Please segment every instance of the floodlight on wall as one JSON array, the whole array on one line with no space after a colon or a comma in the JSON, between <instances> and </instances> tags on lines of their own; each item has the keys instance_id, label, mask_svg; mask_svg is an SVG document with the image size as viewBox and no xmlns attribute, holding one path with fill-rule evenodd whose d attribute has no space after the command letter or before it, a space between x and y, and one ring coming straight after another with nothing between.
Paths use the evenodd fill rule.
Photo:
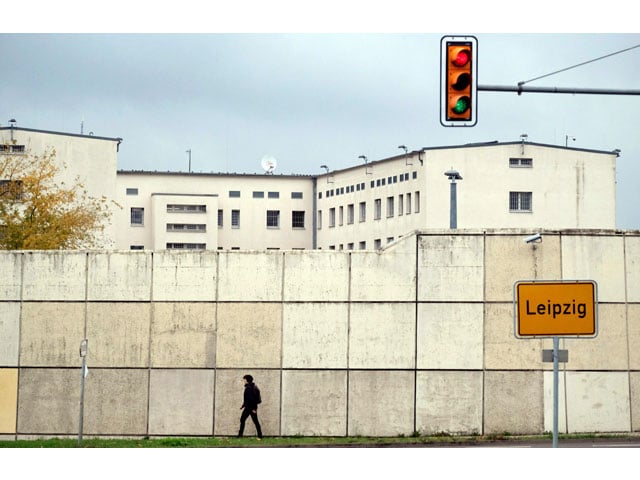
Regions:
<instances>
[{"instance_id":1,"label":"floodlight on wall","mask_svg":"<svg viewBox=\"0 0 640 480\"><path fill-rule=\"evenodd\" d=\"M461 180L463 179L459 172L452 168L444 173L448 178L451 182L450 187L450 228L453 229L457 228L457 187L456 180Z\"/></svg>"},{"instance_id":2,"label":"floodlight on wall","mask_svg":"<svg viewBox=\"0 0 640 480\"><path fill-rule=\"evenodd\" d=\"M365 174L372 174L372 172L369 172L368 161L367 157L365 155L361 155L357 158L364 160L365 166Z\"/></svg>"},{"instance_id":3,"label":"floodlight on wall","mask_svg":"<svg viewBox=\"0 0 640 480\"><path fill-rule=\"evenodd\" d=\"M408 148L404 145L399 145L398 148L404 150L405 154L405 165L411 165L413 164L408 161Z\"/></svg>"}]
</instances>

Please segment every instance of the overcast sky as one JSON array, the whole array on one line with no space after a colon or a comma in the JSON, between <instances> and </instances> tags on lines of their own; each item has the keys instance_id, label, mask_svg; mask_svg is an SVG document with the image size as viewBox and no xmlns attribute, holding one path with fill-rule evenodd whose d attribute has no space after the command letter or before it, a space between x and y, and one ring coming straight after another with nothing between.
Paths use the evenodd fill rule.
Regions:
<instances>
[{"instance_id":1,"label":"overcast sky","mask_svg":"<svg viewBox=\"0 0 640 480\"><path fill-rule=\"evenodd\" d=\"M362 154L375 161L401 153L398 144L413 149L487 141L518 141L526 132L529 141L605 151L622 150L617 163L617 227L640 230L640 136L638 132L639 96L584 95L478 92L478 124L471 128L445 128L439 124L440 34L428 33L203 33L61 33L78 31L72 27L57 33L24 33L20 30L0 35L0 56L4 65L0 88L0 124L4 126L14 117L20 127L76 133L123 138L119 155L120 170L187 171L190 149L192 171L261 173L260 161L265 154L277 158L276 174L322 174L321 164L337 170L359 163ZM640 34L501 34L447 31L452 34L476 34L479 49L478 80L481 85L511 85L626 49L631 50L526 84L532 86L626 89L640 89L640 47Z\"/></svg>"}]
</instances>

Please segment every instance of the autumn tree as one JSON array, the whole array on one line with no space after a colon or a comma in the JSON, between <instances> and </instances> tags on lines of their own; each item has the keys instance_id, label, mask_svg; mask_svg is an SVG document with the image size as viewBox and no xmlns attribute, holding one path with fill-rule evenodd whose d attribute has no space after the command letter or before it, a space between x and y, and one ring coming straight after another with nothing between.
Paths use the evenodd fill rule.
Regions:
<instances>
[{"instance_id":1,"label":"autumn tree","mask_svg":"<svg viewBox=\"0 0 640 480\"><path fill-rule=\"evenodd\" d=\"M54 149L47 149L40 155L26 153L0 155L0 249L19 250L73 249L92 248L98 245L105 224L111 216L111 202L105 197L97 198L91 197L77 177L70 186L59 180L60 174L67 166L56 162L56 153Z\"/></svg>"}]
</instances>

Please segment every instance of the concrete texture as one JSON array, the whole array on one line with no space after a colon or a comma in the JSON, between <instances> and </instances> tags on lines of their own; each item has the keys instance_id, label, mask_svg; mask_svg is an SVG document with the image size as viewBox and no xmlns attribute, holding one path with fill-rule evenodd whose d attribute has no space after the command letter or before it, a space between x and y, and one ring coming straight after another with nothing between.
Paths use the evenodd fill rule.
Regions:
<instances>
[{"instance_id":1,"label":"concrete texture","mask_svg":"<svg viewBox=\"0 0 640 480\"><path fill-rule=\"evenodd\" d=\"M630 432L631 426L629 392L629 375L625 372L567 372L566 376L567 392L567 397L572 399L571 403L567 408L567 424L569 433L580 432Z\"/></svg>"},{"instance_id":2,"label":"concrete texture","mask_svg":"<svg viewBox=\"0 0 640 480\"><path fill-rule=\"evenodd\" d=\"M23 253L5 251L0 253L0 269L3 273L0 277L0 299L8 301L17 301L21 300L22 282L22 277Z\"/></svg>"},{"instance_id":3,"label":"concrete texture","mask_svg":"<svg viewBox=\"0 0 640 480\"><path fill-rule=\"evenodd\" d=\"M283 368L347 368L349 307L347 303L288 303L283 306L283 333L282 362Z\"/></svg>"},{"instance_id":4,"label":"concrete texture","mask_svg":"<svg viewBox=\"0 0 640 480\"><path fill-rule=\"evenodd\" d=\"M534 432L542 432L544 421L543 396L544 398L542 371L485 371L484 405L484 434L491 434L499 433L522 434Z\"/></svg>"},{"instance_id":5,"label":"concrete texture","mask_svg":"<svg viewBox=\"0 0 640 480\"><path fill-rule=\"evenodd\" d=\"M257 302L280 301L282 297L282 279L284 258L282 252L252 252L243 251L239 252L225 252L219 253L219 262L218 301L248 301Z\"/></svg>"},{"instance_id":6,"label":"concrete texture","mask_svg":"<svg viewBox=\"0 0 640 480\"><path fill-rule=\"evenodd\" d=\"M282 401L282 435L339 436L347 435L347 372L331 370L285 370L283 374Z\"/></svg>"},{"instance_id":7,"label":"concrete texture","mask_svg":"<svg viewBox=\"0 0 640 480\"><path fill-rule=\"evenodd\" d=\"M18 370L14 368L0 368L0 434L6 434L15 433L16 429L17 399L18 387Z\"/></svg>"},{"instance_id":8,"label":"concrete texture","mask_svg":"<svg viewBox=\"0 0 640 480\"><path fill-rule=\"evenodd\" d=\"M283 301L308 301L312 302L323 301L328 302L348 300L349 286L349 254L331 251L296 251L288 252L285 258L284 286Z\"/></svg>"},{"instance_id":9,"label":"concrete texture","mask_svg":"<svg viewBox=\"0 0 640 480\"><path fill-rule=\"evenodd\" d=\"M22 325L20 335L20 366L79 367L81 363L79 352L80 344L84 336L85 303L59 303L55 302L37 303L26 302L22 304Z\"/></svg>"},{"instance_id":10,"label":"concrete texture","mask_svg":"<svg viewBox=\"0 0 640 480\"><path fill-rule=\"evenodd\" d=\"M87 309L87 330L88 347L87 364L94 367L149 367L150 303L89 303Z\"/></svg>"},{"instance_id":11,"label":"concrete texture","mask_svg":"<svg viewBox=\"0 0 640 480\"><path fill-rule=\"evenodd\" d=\"M209 436L213 435L213 414L214 382L215 372L211 370L154 369L150 373L149 402L149 435L196 435Z\"/></svg>"},{"instance_id":12,"label":"concrete texture","mask_svg":"<svg viewBox=\"0 0 640 480\"><path fill-rule=\"evenodd\" d=\"M282 308L281 304L261 303L223 303L218 305L217 325L216 365L220 368L276 368L280 366L281 352L281 338Z\"/></svg>"},{"instance_id":13,"label":"concrete texture","mask_svg":"<svg viewBox=\"0 0 640 480\"><path fill-rule=\"evenodd\" d=\"M434 434L445 433L449 434L464 433L482 433L482 405L483 375L482 371L423 371L417 373L416 396L416 429L422 434Z\"/></svg>"},{"instance_id":14,"label":"concrete texture","mask_svg":"<svg viewBox=\"0 0 640 480\"><path fill-rule=\"evenodd\" d=\"M18 366L19 350L19 340L20 322L21 304L18 302L0 302L0 366Z\"/></svg>"},{"instance_id":15,"label":"concrete texture","mask_svg":"<svg viewBox=\"0 0 640 480\"><path fill-rule=\"evenodd\" d=\"M52 435L77 434L79 427L79 410L81 378L81 367L74 369L46 368L21 368L19 374L18 433L25 434L47 434Z\"/></svg>"},{"instance_id":16,"label":"concrete texture","mask_svg":"<svg viewBox=\"0 0 640 480\"><path fill-rule=\"evenodd\" d=\"M258 416L264 436L275 436L280 435L281 376L280 371L255 369L237 370L217 370L215 390L215 414L214 433L219 436L234 436L238 434L241 412L240 408L243 402L244 383L242 377L246 374L250 374L254 377L254 381L261 391L262 402L258 408ZM256 430L250 417L246 422L244 436L256 436Z\"/></svg>"},{"instance_id":17,"label":"concrete texture","mask_svg":"<svg viewBox=\"0 0 640 480\"><path fill-rule=\"evenodd\" d=\"M216 328L216 303L162 303L153 303L153 318L151 328L151 367L183 368L188 367L197 368L215 368Z\"/></svg>"},{"instance_id":18,"label":"concrete texture","mask_svg":"<svg viewBox=\"0 0 640 480\"><path fill-rule=\"evenodd\" d=\"M626 268L626 294L628 302L633 302L640 303L640 288L637 287L640 285L640 236L634 236L626 235L624 241Z\"/></svg>"},{"instance_id":19,"label":"concrete texture","mask_svg":"<svg viewBox=\"0 0 640 480\"><path fill-rule=\"evenodd\" d=\"M349 372L348 435L355 436L361 435L384 436L411 435L414 430L414 414L415 376L414 372L404 371L386 371L382 370L364 371L355 371Z\"/></svg>"},{"instance_id":20,"label":"concrete texture","mask_svg":"<svg viewBox=\"0 0 640 480\"><path fill-rule=\"evenodd\" d=\"M415 305L410 303L353 303L351 309L349 331L349 367L358 369L415 368Z\"/></svg>"},{"instance_id":21,"label":"concrete texture","mask_svg":"<svg viewBox=\"0 0 640 480\"><path fill-rule=\"evenodd\" d=\"M634 372L630 372L629 376L630 388L630 397L631 419L632 420L631 431L637 432L640 431L640 372L636 371Z\"/></svg>"},{"instance_id":22,"label":"concrete texture","mask_svg":"<svg viewBox=\"0 0 640 480\"><path fill-rule=\"evenodd\" d=\"M392 254L378 252L354 251L351 256L351 280L350 293L352 301L414 301L416 296L415 267L415 245L410 242L403 242L394 246ZM385 275L377 275L381 271L385 271Z\"/></svg>"},{"instance_id":23,"label":"concrete texture","mask_svg":"<svg viewBox=\"0 0 640 480\"><path fill-rule=\"evenodd\" d=\"M158 301L216 301L217 269L217 254L213 252L200 252L196 255L189 251L162 251L153 253L153 300Z\"/></svg>"},{"instance_id":24,"label":"concrete texture","mask_svg":"<svg viewBox=\"0 0 640 480\"><path fill-rule=\"evenodd\" d=\"M640 370L640 304L627 304L627 322L628 340L629 362L629 368L636 371Z\"/></svg>"},{"instance_id":25,"label":"concrete texture","mask_svg":"<svg viewBox=\"0 0 640 480\"><path fill-rule=\"evenodd\" d=\"M24 254L23 300L58 300L63 299L67 301L84 301L86 292L86 281L87 253L83 252L48 251L37 251ZM43 271L47 272L46 276L42 275Z\"/></svg>"},{"instance_id":26,"label":"concrete texture","mask_svg":"<svg viewBox=\"0 0 640 480\"><path fill-rule=\"evenodd\" d=\"M153 258L150 251L133 251L131 252L109 252L89 253L88 264L88 276L87 297L89 301L148 301L151 297L151 285Z\"/></svg>"},{"instance_id":27,"label":"concrete texture","mask_svg":"<svg viewBox=\"0 0 640 480\"><path fill-rule=\"evenodd\" d=\"M458 303L430 303L419 305L418 318L417 350L418 354L418 369L483 369L483 339L484 309L482 304Z\"/></svg>"}]
</instances>

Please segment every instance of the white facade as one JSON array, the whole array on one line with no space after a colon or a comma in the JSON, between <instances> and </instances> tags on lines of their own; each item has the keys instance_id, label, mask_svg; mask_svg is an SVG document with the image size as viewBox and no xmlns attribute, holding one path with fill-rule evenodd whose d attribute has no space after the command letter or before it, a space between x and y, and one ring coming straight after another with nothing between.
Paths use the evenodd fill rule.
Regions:
<instances>
[{"instance_id":1,"label":"white facade","mask_svg":"<svg viewBox=\"0 0 640 480\"><path fill-rule=\"evenodd\" d=\"M66 163L69 180L78 174L92 196L103 195L116 201L122 208L115 208L105 239L105 248L162 250L169 249L241 250L296 249L377 249L416 230L450 228L451 183L444 172L455 169L463 179L456 180L456 229L615 229L615 171L617 152L596 151L525 142L490 143L428 148L315 176L117 171L117 153L121 138L107 138L6 127L0 129L1 143L25 145L35 153L49 147L55 148L58 160Z\"/></svg>"}]
</instances>

